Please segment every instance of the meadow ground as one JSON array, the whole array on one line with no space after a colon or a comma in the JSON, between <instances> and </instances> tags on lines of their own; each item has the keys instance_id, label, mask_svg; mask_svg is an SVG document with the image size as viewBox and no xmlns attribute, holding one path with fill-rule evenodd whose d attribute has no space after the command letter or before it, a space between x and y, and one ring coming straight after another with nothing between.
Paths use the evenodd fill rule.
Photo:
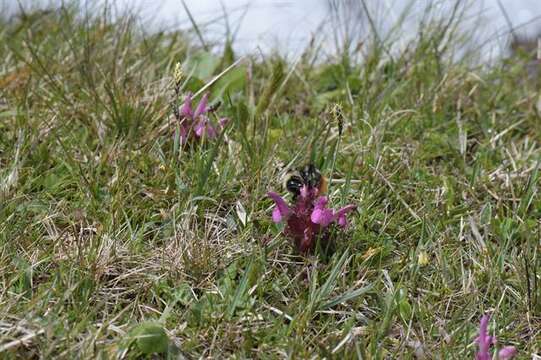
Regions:
<instances>
[{"instance_id":1,"label":"meadow ground","mask_svg":"<svg viewBox=\"0 0 541 360\"><path fill-rule=\"evenodd\" d=\"M203 44L191 33L148 33L130 16L114 21L104 10L86 18L73 8L31 13L0 21L0 347L2 358L259 358L473 358L480 316L491 313L490 332L498 337L498 346L515 345L519 351L518 359L528 359L541 352L541 200L538 193L541 125L538 109L538 80L525 75L531 58L525 53L487 65L480 60L483 50L464 51L459 16L431 19L405 48L369 35L362 43L346 44L335 56L323 55L314 41L300 58L287 61L278 55L238 57L228 45ZM285 195L279 178L285 169L312 161L331 179L329 195L333 207L356 204L348 229L334 233L336 249L299 256L271 217L273 202L266 195L269 190ZM178 61L184 70L179 93L197 92L219 74L218 80L206 88L212 104L221 103L214 113L231 119L217 138L182 144L171 105L175 100L173 73Z\"/></svg>"}]
</instances>

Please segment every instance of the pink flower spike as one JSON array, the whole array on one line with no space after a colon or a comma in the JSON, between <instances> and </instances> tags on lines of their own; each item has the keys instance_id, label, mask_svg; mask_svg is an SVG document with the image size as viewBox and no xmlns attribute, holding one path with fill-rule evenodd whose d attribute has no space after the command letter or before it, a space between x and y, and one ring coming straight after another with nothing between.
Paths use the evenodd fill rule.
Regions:
<instances>
[{"instance_id":1,"label":"pink flower spike","mask_svg":"<svg viewBox=\"0 0 541 360\"><path fill-rule=\"evenodd\" d=\"M191 118L193 117L192 104L192 97L190 93L189 92L186 96L184 103L181 108L180 111L181 115L185 117L186 118Z\"/></svg>"},{"instance_id":2,"label":"pink flower spike","mask_svg":"<svg viewBox=\"0 0 541 360\"><path fill-rule=\"evenodd\" d=\"M269 192L268 196L272 198L276 204L271 216L274 222L286 222L282 233L292 241L297 251L302 254L311 253L314 249L319 240L323 246L322 249L331 249L336 239L334 235L334 228L330 228L331 224L336 223L342 227L346 226L346 214L357 207L353 205L348 205L339 210L332 209L329 205L329 198L326 196L319 196L319 189L310 183L301 187L299 193L295 192L290 205L283 198L274 192Z\"/></svg>"},{"instance_id":3,"label":"pink flower spike","mask_svg":"<svg viewBox=\"0 0 541 360\"><path fill-rule=\"evenodd\" d=\"M289 217L291 210L285 201L281 196L276 193L272 192L268 192L268 196L275 202L276 206L273 211L272 214L272 218L275 223L279 223L285 218Z\"/></svg>"},{"instance_id":4,"label":"pink flower spike","mask_svg":"<svg viewBox=\"0 0 541 360\"><path fill-rule=\"evenodd\" d=\"M197 107L193 116L196 118L201 115L205 114L207 111L208 98L209 96L207 92L202 98L199 103Z\"/></svg>"},{"instance_id":5,"label":"pink flower spike","mask_svg":"<svg viewBox=\"0 0 541 360\"><path fill-rule=\"evenodd\" d=\"M498 353L498 359L501 360L506 360L511 359L516 356L517 352L516 348L513 346L505 346L505 347L501 349Z\"/></svg>"},{"instance_id":6,"label":"pink flower spike","mask_svg":"<svg viewBox=\"0 0 541 360\"><path fill-rule=\"evenodd\" d=\"M490 319L490 315L485 315L481 318L479 330L479 335L476 340L477 344L478 344L479 350L475 357L476 360L492 360L489 352L490 347L494 342L495 339L491 336L488 335L488 324Z\"/></svg>"},{"instance_id":7,"label":"pink flower spike","mask_svg":"<svg viewBox=\"0 0 541 360\"><path fill-rule=\"evenodd\" d=\"M315 204L314 209L311 215L311 220L313 223L321 225L323 227L327 227L333 220L333 210L325 208L329 200L323 196L317 199Z\"/></svg>"}]
</instances>

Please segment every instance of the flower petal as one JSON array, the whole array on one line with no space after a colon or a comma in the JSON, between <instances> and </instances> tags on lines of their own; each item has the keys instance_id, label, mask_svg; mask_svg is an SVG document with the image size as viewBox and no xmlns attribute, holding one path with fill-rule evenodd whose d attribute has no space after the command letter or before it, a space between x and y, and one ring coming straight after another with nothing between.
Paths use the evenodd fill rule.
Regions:
<instances>
[{"instance_id":1,"label":"flower petal","mask_svg":"<svg viewBox=\"0 0 541 360\"><path fill-rule=\"evenodd\" d=\"M201 138L201 137L205 136L209 139L214 139L217 135L217 131L207 118L203 118L197 122L194 129L196 136Z\"/></svg>"},{"instance_id":2,"label":"flower petal","mask_svg":"<svg viewBox=\"0 0 541 360\"><path fill-rule=\"evenodd\" d=\"M272 192L268 192L268 196L275 202L276 206L272 214L272 218L275 223L278 223L289 216L291 212L291 210L285 201L281 196L276 193Z\"/></svg>"},{"instance_id":3,"label":"flower petal","mask_svg":"<svg viewBox=\"0 0 541 360\"><path fill-rule=\"evenodd\" d=\"M184 103L180 109L180 114L186 118L193 118L192 101L192 97L191 93L188 93L186 96Z\"/></svg>"},{"instance_id":4,"label":"flower petal","mask_svg":"<svg viewBox=\"0 0 541 360\"><path fill-rule=\"evenodd\" d=\"M193 116L196 118L201 115L206 113L208 109L207 108L209 94L207 92L202 98L199 103L197 107Z\"/></svg>"},{"instance_id":5,"label":"flower petal","mask_svg":"<svg viewBox=\"0 0 541 360\"><path fill-rule=\"evenodd\" d=\"M279 208L277 206L273 209L272 214L272 219L274 223L280 223L282 220L284 216L282 214Z\"/></svg>"},{"instance_id":6,"label":"flower petal","mask_svg":"<svg viewBox=\"0 0 541 360\"><path fill-rule=\"evenodd\" d=\"M517 349L513 346L505 346L505 347L501 349L498 353L498 359L501 360L505 360L512 359L517 353Z\"/></svg>"},{"instance_id":7,"label":"flower petal","mask_svg":"<svg viewBox=\"0 0 541 360\"><path fill-rule=\"evenodd\" d=\"M203 136L205 133L207 121L204 119L202 119L196 123L194 129L195 135L198 137L203 137Z\"/></svg>"},{"instance_id":8,"label":"flower petal","mask_svg":"<svg viewBox=\"0 0 541 360\"><path fill-rule=\"evenodd\" d=\"M321 225L323 227L327 227L333 220L333 210L326 208L328 201L327 197L322 196L317 199L315 203L314 209L311 215L311 220L313 223Z\"/></svg>"},{"instance_id":9,"label":"flower petal","mask_svg":"<svg viewBox=\"0 0 541 360\"><path fill-rule=\"evenodd\" d=\"M514 346L506 346L498 352L498 359L501 360L508 360L514 358L518 351L517 350Z\"/></svg>"},{"instance_id":10,"label":"flower petal","mask_svg":"<svg viewBox=\"0 0 541 360\"><path fill-rule=\"evenodd\" d=\"M346 217L347 213L348 213L356 209L356 205L348 205L338 210L334 215L334 220L338 221L339 226L344 227L348 226L347 225L347 221Z\"/></svg>"},{"instance_id":11,"label":"flower petal","mask_svg":"<svg viewBox=\"0 0 541 360\"><path fill-rule=\"evenodd\" d=\"M332 211L333 210L327 209L316 209L312 212L311 216L311 220L313 223L321 225L323 227L327 227L332 221L333 216Z\"/></svg>"}]
</instances>

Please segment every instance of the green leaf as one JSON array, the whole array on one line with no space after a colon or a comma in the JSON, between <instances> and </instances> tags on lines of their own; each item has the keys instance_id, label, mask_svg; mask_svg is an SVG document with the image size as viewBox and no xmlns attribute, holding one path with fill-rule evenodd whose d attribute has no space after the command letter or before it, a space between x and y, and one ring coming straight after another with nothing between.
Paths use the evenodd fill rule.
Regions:
<instances>
[{"instance_id":1,"label":"green leaf","mask_svg":"<svg viewBox=\"0 0 541 360\"><path fill-rule=\"evenodd\" d=\"M211 94L213 98L220 97L226 92L231 93L239 92L243 90L245 86L246 80L246 69L243 67L237 67L232 69L225 74L218 80L212 86Z\"/></svg>"},{"instance_id":2,"label":"green leaf","mask_svg":"<svg viewBox=\"0 0 541 360\"><path fill-rule=\"evenodd\" d=\"M208 52L199 52L193 56L190 60L188 66L188 73L191 73L193 77L200 79L206 79L211 77L216 71L220 63L220 59L214 55Z\"/></svg>"},{"instance_id":3,"label":"green leaf","mask_svg":"<svg viewBox=\"0 0 541 360\"><path fill-rule=\"evenodd\" d=\"M403 321L407 323L411 318L412 312L412 307L409 302L408 299L408 295L406 290L402 288L398 291L397 301L397 305L399 313L403 320Z\"/></svg>"},{"instance_id":4,"label":"green leaf","mask_svg":"<svg viewBox=\"0 0 541 360\"><path fill-rule=\"evenodd\" d=\"M344 265L350 260L349 255L349 249L347 249L342 255L341 257L332 269L331 272L326 281L320 289L319 295L321 300L326 299L331 293L334 289L336 284L336 280L338 276L341 272Z\"/></svg>"},{"instance_id":5,"label":"green leaf","mask_svg":"<svg viewBox=\"0 0 541 360\"><path fill-rule=\"evenodd\" d=\"M311 284L310 299L310 307L315 310L321 310L329 304L334 302L332 301L325 302L331 294L335 287L337 278L345 264L350 261L349 250L346 250L332 268L330 273L327 279L323 285L319 288L317 288L316 280L317 276L314 276L314 280Z\"/></svg>"},{"instance_id":6,"label":"green leaf","mask_svg":"<svg viewBox=\"0 0 541 360\"><path fill-rule=\"evenodd\" d=\"M146 322L138 325L133 328L130 333L131 338L135 343L138 349L141 353L146 355L156 353L164 353L168 351L169 340L165 331L160 324L152 322Z\"/></svg>"},{"instance_id":7,"label":"green leaf","mask_svg":"<svg viewBox=\"0 0 541 360\"><path fill-rule=\"evenodd\" d=\"M331 308L341 303L343 303L349 301L362 295L363 295L371 290L373 286L369 285L364 287L349 291L338 296L321 306L321 310L323 310Z\"/></svg>"},{"instance_id":8,"label":"green leaf","mask_svg":"<svg viewBox=\"0 0 541 360\"><path fill-rule=\"evenodd\" d=\"M318 77L317 76L318 81L316 87L319 92L326 92L330 91L335 90L343 84L343 79L345 78L345 74L343 69L341 65L337 64L333 64L325 67L321 70Z\"/></svg>"},{"instance_id":9,"label":"green leaf","mask_svg":"<svg viewBox=\"0 0 541 360\"><path fill-rule=\"evenodd\" d=\"M487 202L481 211L480 218L480 224L483 225L489 225L491 221L492 217L492 207L490 203L488 202Z\"/></svg>"},{"instance_id":10,"label":"green leaf","mask_svg":"<svg viewBox=\"0 0 541 360\"><path fill-rule=\"evenodd\" d=\"M13 117L17 115L17 111L15 110L8 110L0 112L0 118L9 117Z\"/></svg>"},{"instance_id":11,"label":"green leaf","mask_svg":"<svg viewBox=\"0 0 541 360\"><path fill-rule=\"evenodd\" d=\"M186 82L185 86L184 84L184 89L185 91L195 93L205 85L205 82L194 76L191 76ZM183 96L180 100L184 100Z\"/></svg>"},{"instance_id":12,"label":"green leaf","mask_svg":"<svg viewBox=\"0 0 541 360\"><path fill-rule=\"evenodd\" d=\"M236 308L240 306L243 298L248 291L250 276L253 270L253 262L250 262L247 269L244 273L242 278L237 288L233 298L228 308L227 313L229 318L232 318L235 312Z\"/></svg>"}]
</instances>

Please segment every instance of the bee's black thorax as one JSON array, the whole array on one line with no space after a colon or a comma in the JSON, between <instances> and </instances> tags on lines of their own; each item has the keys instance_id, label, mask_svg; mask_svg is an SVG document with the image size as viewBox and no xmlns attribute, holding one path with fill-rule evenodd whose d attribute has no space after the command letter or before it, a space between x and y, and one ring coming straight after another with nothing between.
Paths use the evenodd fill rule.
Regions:
<instances>
[{"instance_id":1,"label":"bee's black thorax","mask_svg":"<svg viewBox=\"0 0 541 360\"><path fill-rule=\"evenodd\" d=\"M300 193L302 187L305 186L309 188L314 188L319 187L322 179L322 175L313 164L310 164L289 173L285 180L285 186L288 191L293 194L293 197L296 198Z\"/></svg>"},{"instance_id":2,"label":"bee's black thorax","mask_svg":"<svg viewBox=\"0 0 541 360\"><path fill-rule=\"evenodd\" d=\"M311 188L318 187L321 180L321 174L317 168L312 164L308 164L310 165L305 166L300 172L305 184L309 187Z\"/></svg>"}]
</instances>

